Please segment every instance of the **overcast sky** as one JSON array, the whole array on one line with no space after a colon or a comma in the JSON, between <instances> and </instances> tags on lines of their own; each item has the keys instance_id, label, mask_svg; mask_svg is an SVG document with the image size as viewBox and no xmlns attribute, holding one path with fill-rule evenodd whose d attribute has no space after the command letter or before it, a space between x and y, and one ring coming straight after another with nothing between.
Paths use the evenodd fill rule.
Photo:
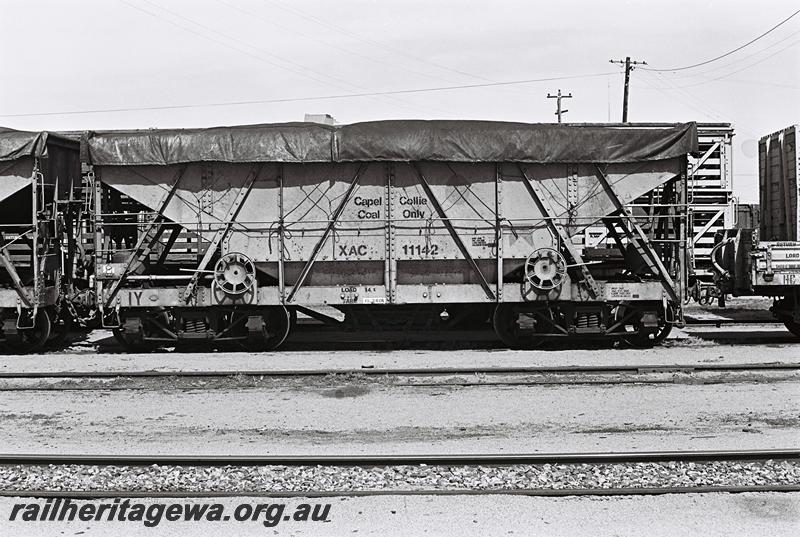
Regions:
<instances>
[{"instance_id":1,"label":"overcast sky","mask_svg":"<svg viewBox=\"0 0 800 537\"><path fill-rule=\"evenodd\" d=\"M800 9L797 0L693 0L568 1L344 0L1 0L0 11L0 124L13 128L61 130L207 126L302 120L305 113L330 113L341 123L390 118L449 118L554 122L555 101L546 99L547 92L571 92L564 121L599 122L621 120L622 68L607 61L629 55L655 69L672 69L706 61L741 46ZM757 42L720 60L691 69L663 72L638 69L632 73L629 121L671 121L732 122L737 132L734 144L735 187L743 202L757 201L756 139L800 120L800 14ZM469 85L560 77L575 77L554 81L388 95L290 101L294 99ZM91 110L133 109L208 104L221 106L87 113ZM282 102L230 105L226 102L281 100Z\"/></svg>"}]
</instances>

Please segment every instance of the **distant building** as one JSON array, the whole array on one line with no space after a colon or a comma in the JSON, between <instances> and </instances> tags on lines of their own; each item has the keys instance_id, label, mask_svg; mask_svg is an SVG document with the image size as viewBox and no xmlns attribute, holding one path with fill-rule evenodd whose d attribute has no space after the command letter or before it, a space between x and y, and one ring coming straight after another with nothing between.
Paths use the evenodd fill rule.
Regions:
<instances>
[{"instance_id":1,"label":"distant building","mask_svg":"<svg viewBox=\"0 0 800 537\"><path fill-rule=\"evenodd\" d=\"M304 121L309 122L322 124L329 125L334 125L336 122L333 116L326 114L305 114Z\"/></svg>"}]
</instances>

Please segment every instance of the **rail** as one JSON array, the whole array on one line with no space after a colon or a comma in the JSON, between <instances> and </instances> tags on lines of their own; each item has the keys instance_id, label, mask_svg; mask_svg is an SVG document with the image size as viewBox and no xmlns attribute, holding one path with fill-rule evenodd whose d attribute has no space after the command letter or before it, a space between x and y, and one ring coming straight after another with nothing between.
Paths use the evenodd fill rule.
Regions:
<instances>
[{"instance_id":1,"label":"rail","mask_svg":"<svg viewBox=\"0 0 800 537\"><path fill-rule=\"evenodd\" d=\"M240 369L183 371L175 370L143 370L69 371L0 371L0 378L22 379L47 378L71 379L84 378L114 378L189 377L220 377L241 376L264 377L318 377L331 375L398 376L425 376L466 374L471 375L555 374L633 374L711 372L774 371L793 371L800 370L800 363L778 363L708 364L652 364L592 366L563 366L463 367L397 368L363 368L339 369L331 368L309 369L275 369L253 370Z\"/></svg>"},{"instance_id":2,"label":"rail","mask_svg":"<svg viewBox=\"0 0 800 537\"><path fill-rule=\"evenodd\" d=\"M112 465L145 466L154 464L163 465L228 466L270 465L291 466L358 466L429 465L500 465L523 464L581 464L663 462L677 461L686 462L789 460L800 460L800 448L783 448L779 449L744 450L679 451L607 452L544 453L511 454L505 453L427 454L343 455L114 455L88 454L0 454L0 464L53 465Z\"/></svg>"}]
</instances>

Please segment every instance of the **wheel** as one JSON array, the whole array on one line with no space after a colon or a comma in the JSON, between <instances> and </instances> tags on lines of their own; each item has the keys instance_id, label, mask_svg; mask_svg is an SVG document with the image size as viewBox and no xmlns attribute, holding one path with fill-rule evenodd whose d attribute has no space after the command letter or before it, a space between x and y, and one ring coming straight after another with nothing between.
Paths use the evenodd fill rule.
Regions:
<instances>
[{"instance_id":1,"label":"wheel","mask_svg":"<svg viewBox=\"0 0 800 537\"><path fill-rule=\"evenodd\" d=\"M244 324L244 332L248 338L238 342L240 347L251 352L257 352L270 351L278 348L287 338L296 320L296 311L287 309L283 306L269 307L266 312L261 311L261 315L243 313L233 322L238 322L242 315L248 317Z\"/></svg>"},{"instance_id":2,"label":"wheel","mask_svg":"<svg viewBox=\"0 0 800 537\"><path fill-rule=\"evenodd\" d=\"M674 310L671 304L668 304L666 310L660 307L658 315L659 327L653 332L642 334L640 333L642 326L642 312L634 312L629 319L625 321L623 329L631 334L621 336L620 340L633 347L640 348L649 348L661 343L666 339L671 332L673 324L669 321L674 318ZM622 304L617 309L615 316L615 322L622 320L629 314L629 310L633 307Z\"/></svg>"},{"instance_id":3,"label":"wheel","mask_svg":"<svg viewBox=\"0 0 800 537\"><path fill-rule=\"evenodd\" d=\"M790 296L778 299L770 309L781 322L783 322L787 329L795 336L800 337L800 323L794 321L795 305L795 299Z\"/></svg>"},{"instance_id":4,"label":"wheel","mask_svg":"<svg viewBox=\"0 0 800 537\"><path fill-rule=\"evenodd\" d=\"M152 352L156 348L153 344L138 342L134 342L130 337L126 336L122 329L113 329L113 334L115 338L127 352L146 353Z\"/></svg>"},{"instance_id":5,"label":"wheel","mask_svg":"<svg viewBox=\"0 0 800 537\"><path fill-rule=\"evenodd\" d=\"M131 317L123 320L120 328L113 329L114 338L120 343L125 350L129 352L146 353L154 350L158 347L150 342L144 341L145 328L144 320L139 317ZM137 331L140 334L136 335Z\"/></svg>"},{"instance_id":6,"label":"wheel","mask_svg":"<svg viewBox=\"0 0 800 537\"><path fill-rule=\"evenodd\" d=\"M120 328L113 328L112 332L114 339L121 345L127 349L129 344L128 340L126 340Z\"/></svg>"},{"instance_id":7,"label":"wheel","mask_svg":"<svg viewBox=\"0 0 800 537\"><path fill-rule=\"evenodd\" d=\"M26 328L18 329L17 334L6 336L5 347L14 353L21 354L34 352L44 346L51 334L51 322L50 317L45 309L39 309L35 318L35 322L33 328Z\"/></svg>"},{"instance_id":8,"label":"wheel","mask_svg":"<svg viewBox=\"0 0 800 537\"><path fill-rule=\"evenodd\" d=\"M787 329L796 337L800 337L800 323L794 321L790 319L784 318L783 321Z\"/></svg>"},{"instance_id":9,"label":"wheel","mask_svg":"<svg viewBox=\"0 0 800 537\"><path fill-rule=\"evenodd\" d=\"M527 348L534 348L539 346L544 342L544 338L536 335L538 322L532 314L518 313L513 304L499 304L495 309L492 319L492 323L496 334L501 341L510 348L514 349Z\"/></svg>"}]
</instances>

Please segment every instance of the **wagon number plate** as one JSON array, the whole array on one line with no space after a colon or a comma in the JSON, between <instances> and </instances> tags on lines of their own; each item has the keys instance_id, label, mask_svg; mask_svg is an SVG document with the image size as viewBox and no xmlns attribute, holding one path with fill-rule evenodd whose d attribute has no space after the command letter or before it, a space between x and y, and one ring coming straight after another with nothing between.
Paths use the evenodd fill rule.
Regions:
<instances>
[{"instance_id":1,"label":"wagon number plate","mask_svg":"<svg viewBox=\"0 0 800 537\"><path fill-rule=\"evenodd\" d=\"M630 286L624 285L607 284L606 289L606 298L611 299L623 299L638 298L639 294L634 294Z\"/></svg>"},{"instance_id":2,"label":"wagon number plate","mask_svg":"<svg viewBox=\"0 0 800 537\"><path fill-rule=\"evenodd\" d=\"M436 256L439 252L439 246L436 244L425 245L415 244L407 244L402 246L403 255L408 256L414 256L421 257L430 255L431 256Z\"/></svg>"}]
</instances>

